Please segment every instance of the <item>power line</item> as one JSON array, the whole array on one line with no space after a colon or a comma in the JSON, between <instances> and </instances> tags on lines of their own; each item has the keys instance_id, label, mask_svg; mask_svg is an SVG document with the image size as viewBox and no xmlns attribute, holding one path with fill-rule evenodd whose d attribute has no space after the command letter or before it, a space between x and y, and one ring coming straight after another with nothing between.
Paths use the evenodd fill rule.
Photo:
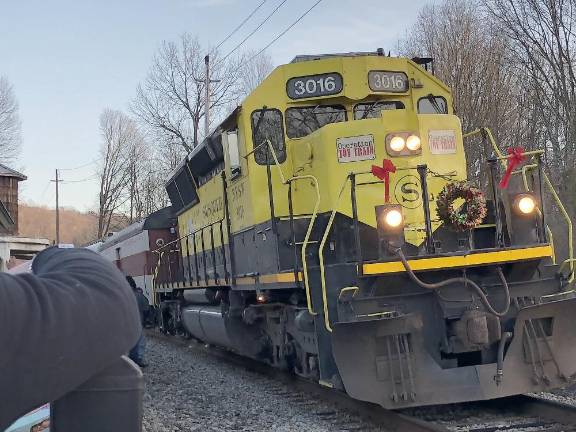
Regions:
<instances>
[{"instance_id":1,"label":"power line","mask_svg":"<svg viewBox=\"0 0 576 432\"><path fill-rule=\"evenodd\" d=\"M38 200L38 202L40 202L44 199L44 195L45 196L49 186L51 185L51 181L48 181Z\"/></svg>"},{"instance_id":2,"label":"power line","mask_svg":"<svg viewBox=\"0 0 576 432\"><path fill-rule=\"evenodd\" d=\"M231 36L232 36L251 18L267 1L268 0L264 0L238 25L238 26L219 43L211 52L212 53L222 46L225 42L229 40Z\"/></svg>"},{"instance_id":3,"label":"power line","mask_svg":"<svg viewBox=\"0 0 576 432\"><path fill-rule=\"evenodd\" d=\"M79 183L84 182L98 178L96 174L94 174L90 176L82 179L76 180L60 180L60 183L66 184L75 183Z\"/></svg>"},{"instance_id":4,"label":"power line","mask_svg":"<svg viewBox=\"0 0 576 432\"><path fill-rule=\"evenodd\" d=\"M299 22L319 4L324 0L317 0L315 4L313 5L295 21L269 43L263 48L240 66L241 67L250 62L255 58L261 54L268 48L284 35Z\"/></svg>"},{"instance_id":5,"label":"power line","mask_svg":"<svg viewBox=\"0 0 576 432\"><path fill-rule=\"evenodd\" d=\"M219 60L217 64L219 64L226 60L226 59L240 47L252 36L279 10L286 2L288 0L284 0L279 3L274 10L251 32L238 44L227 54L223 58Z\"/></svg>"},{"instance_id":6,"label":"power line","mask_svg":"<svg viewBox=\"0 0 576 432\"><path fill-rule=\"evenodd\" d=\"M96 159L95 159L88 162L79 166L68 168L60 168L59 171L68 171L75 170L87 167L100 161L102 159L101 157Z\"/></svg>"}]
</instances>

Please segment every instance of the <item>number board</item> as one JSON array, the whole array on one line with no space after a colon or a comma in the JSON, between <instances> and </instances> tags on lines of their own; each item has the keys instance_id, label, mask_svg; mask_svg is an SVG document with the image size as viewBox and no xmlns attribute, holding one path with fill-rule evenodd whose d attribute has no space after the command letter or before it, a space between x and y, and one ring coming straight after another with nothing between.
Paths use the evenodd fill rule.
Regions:
<instances>
[{"instance_id":1,"label":"number board","mask_svg":"<svg viewBox=\"0 0 576 432\"><path fill-rule=\"evenodd\" d=\"M371 90L376 92L380 92L403 93L408 91L408 76L403 72L379 71L369 71L368 76L368 83Z\"/></svg>"},{"instance_id":2,"label":"number board","mask_svg":"<svg viewBox=\"0 0 576 432\"><path fill-rule=\"evenodd\" d=\"M343 81L342 76L338 73L325 73L327 74L322 74L299 77L288 79L286 87L287 95L292 99L297 99L326 96L337 94L341 92L343 88Z\"/></svg>"}]
</instances>

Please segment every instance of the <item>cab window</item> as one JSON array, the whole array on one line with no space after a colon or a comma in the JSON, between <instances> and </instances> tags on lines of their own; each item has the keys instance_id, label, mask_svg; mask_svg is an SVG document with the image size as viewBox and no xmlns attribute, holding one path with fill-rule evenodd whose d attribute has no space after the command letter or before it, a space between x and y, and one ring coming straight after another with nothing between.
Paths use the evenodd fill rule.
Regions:
<instances>
[{"instance_id":1,"label":"cab window","mask_svg":"<svg viewBox=\"0 0 576 432\"><path fill-rule=\"evenodd\" d=\"M254 153L255 162L261 165L269 165L274 164L274 159L268 146L264 144L269 139L274 149L279 163L286 161L286 155L282 113L276 109L264 109L254 111L251 116L253 146L258 149Z\"/></svg>"},{"instance_id":2,"label":"cab window","mask_svg":"<svg viewBox=\"0 0 576 432\"><path fill-rule=\"evenodd\" d=\"M418 99L418 114L447 114L448 112L446 99L444 97L431 95Z\"/></svg>"},{"instance_id":3,"label":"cab window","mask_svg":"<svg viewBox=\"0 0 576 432\"><path fill-rule=\"evenodd\" d=\"M289 138L300 138L306 136L327 124L346 121L346 110L344 106L340 105L319 105L317 106L312 106L288 108L286 111L286 130Z\"/></svg>"},{"instance_id":4,"label":"cab window","mask_svg":"<svg viewBox=\"0 0 576 432\"><path fill-rule=\"evenodd\" d=\"M238 138L238 130L226 132L227 145L227 149L230 166L230 172L233 179L239 176L241 171L240 156Z\"/></svg>"},{"instance_id":5,"label":"cab window","mask_svg":"<svg viewBox=\"0 0 576 432\"><path fill-rule=\"evenodd\" d=\"M381 111L388 110L404 109L405 107L403 103L399 101L377 101L373 102L365 103L360 103L354 106L354 119L359 120L375 118L379 118L381 115Z\"/></svg>"}]
</instances>

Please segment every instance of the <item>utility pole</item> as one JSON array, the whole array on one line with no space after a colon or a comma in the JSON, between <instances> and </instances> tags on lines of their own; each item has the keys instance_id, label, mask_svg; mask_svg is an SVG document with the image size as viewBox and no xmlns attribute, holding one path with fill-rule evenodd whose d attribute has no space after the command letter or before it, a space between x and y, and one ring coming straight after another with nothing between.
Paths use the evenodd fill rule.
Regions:
<instances>
[{"instance_id":1,"label":"utility pole","mask_svg":"<svg viewBox=\"0 0 576 432\"><path fill-rule=\"evenodd\" d=\"M59 210L59 173L57 168L55 171L55 180L50 181L55 182L56 194L55 192L56 200L56 238L55 242L57 246L60 242L60 231Z\"/></svg>"},{"instance_id":2,"label":"utility pole","mask_svg":"<svg viewBox=\"0 0 576 432\"><path fill-rule=\"evenodd\" d=\"M210 56L206 55L204 59L205 61L205 75L204 80L195 80L198 82L203 82L205 87L205 110L204 114L205 118L205 137L208 137L210 130L210 97L211 93L210 84L220 82L220 80L214 80L210 79Z\"/></svg>"},{"instance_id":3,"label":"utility pole","mask_svg":"<svg viewBox=\"0 0 576 432\"><path fill-rule=\"evenodd\" d=\"M205 59L205 68L206 66L205 74L205 91L206 89L205 98L205 136L208 137L209 131L210 117L209 119L210 103L210 56L206 54Z\"/></svg>"}]
</instances>

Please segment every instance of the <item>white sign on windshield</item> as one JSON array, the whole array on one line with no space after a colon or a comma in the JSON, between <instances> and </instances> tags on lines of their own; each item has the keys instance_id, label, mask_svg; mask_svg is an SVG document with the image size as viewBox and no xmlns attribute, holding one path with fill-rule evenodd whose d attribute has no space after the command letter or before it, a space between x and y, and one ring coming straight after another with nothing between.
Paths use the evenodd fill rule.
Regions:
<instances>
[{"instance_id":1,"label":"white sign on windshield","mask_svg":"<svg viewBox=\"0 0 576 432\"><path fill-rule=\"evenodd\" d=\"M428 139L430 151L433 154L451 154L456 153L456 139L454 130L430 130Z\"/></svg>"},{"instance_id":2,"label":"white sign on windshield","mask_svg":"<svg viewBox=\"0 0 576 432\"><path fill-rule=\"evenodd\" d=\"M367 160L375 160L375 154L374 139L373 135L364 135L360 136L357 136L341 138L336 139L338 161L341 163L353 162Z\"/></svg>"}]
</instances>

